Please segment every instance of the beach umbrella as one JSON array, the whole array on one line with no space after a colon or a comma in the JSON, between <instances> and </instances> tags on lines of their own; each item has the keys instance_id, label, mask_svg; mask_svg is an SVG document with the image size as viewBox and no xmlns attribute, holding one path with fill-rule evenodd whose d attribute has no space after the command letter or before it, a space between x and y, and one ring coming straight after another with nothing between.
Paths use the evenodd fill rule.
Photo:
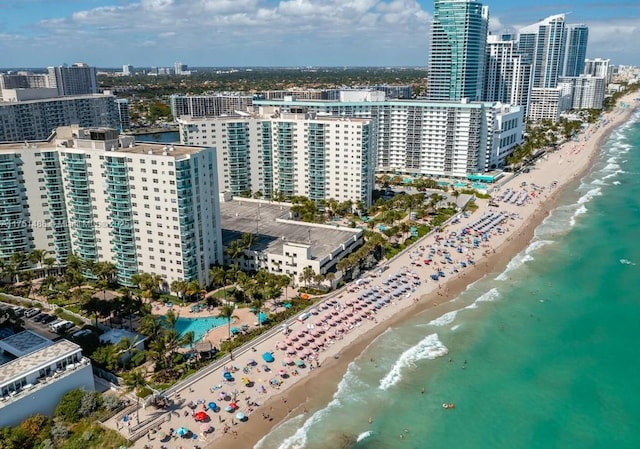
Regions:
<instances>
[{"instance_id":1,"label":"beach umbrella","mask_svg":"<svg viewBox=\"0 0 640 449\"><path fill-rule=\"evenodd\" d=\"M236 402L230 402L229 405L233 410L234 408L234 410L238 408L238 406Z\"/></svg>"},{"instance_id":2,"label":"beach umbrella","mask_svg":"<svg viewBox=\"0 0 640 449\"><path fill-rule=\"evenodd\" d=\"M252 366L256 364L256 361L253 359L249 359L247 363L247 365L248 365Z\"/></svg>"},{"instance_id":3,"label":"beach umbrella","mask_svg":"<svg viewBox=\"0 0 640 449\"><path fill-rule=\"evenodd\" d=\"M236 417L239 421L243 421L247 419L246 415L244 413L240 412L239 411L236 415Z\"/></svg>"},{"instance_id":4,"label":"beach umbrella","mask_svg":"<svg viewBox=\"0 0 640 449\"><path fill-rule=\"evenodd\" d=\"M301 367L305 365L305 362L301 359L297 359L299 360L295 360L297 361L295 362L298 367Z\"/></svg>"},{"instance_id":5,"label":"beach umbrella","mask_svg":"<svg viewBox=\"0 0 640 449\"><path fill-rule=\"evenodd\" d=\"M278 373L280 376L284 376L286 375L286 371L284 369L280 369Z\"/></svg>"},{"instance_id":6,"label":"beach umbrella","mask_svg":"<svg viewBox=\"0 0 640 449\"><path fill-rule=\"evenodd\" d=\"M296 350L293 348L289 348L286 353L290 355L294 355L296 354Z\"/></svg>"},{"instance_id":7,"label":"beach umbrella","mask_svg":"<svg viewBox=\"0 0 640 449\"><path fill-rule=\"evenodd\" d=\"M216 410L218 407L216 403L212 401L208 403L208 408L212 410Z\"/></svg>"},{"instance_id":8,"label":"beach umbrella","mask_svg":"<svg viewBox=\"0 0 640 449\"><path fill-rule=\"evenodd\" d=\"M286 357L284 360L285 363L289 365L294 363L293 359L290 357Z\"/></svg>"},{"instance_id":9,"label":"beach umbrella","mask_svg":"<svg viewBox=\"0 0 640 449\"><path fill-rule=\"evenodd\" d=\"M194 414L194 419L197 421L205 421L209 419L209 416L204 411L200 411Z\"/></svg>"},{"instance_id":10,"label":"beach umbrella","mask_svg":"<svg viewBox=\"0 0 640 449\"><path fill-rule=\"evenodd\" d=\"M225 411L230 412L234 411L233 410L233 409L230 405L226 405L228 406L225 406Z\"/></svg>"},{"instance_id":11,"label":"beach umbrella","mask_svg":"<svg viewBox=\"0 0 640 449\"><path fill-rule=\"evenodd\" d=\"M223 378L226 380L233 380L233 375L229 372L228 371L223 373Z\"/></svg>"},{"instance_id":12,"label":"beach umbrella","mask_svg":"<svg viewBox=\"0 0 640 449\"><path fill-rule=\"evenodd\" d=\"M183 437L187 435L190 431L188 428L184 427L181 427L176 430L176 435Z\"/></svg>"},{"instance_id":13,"label":"beach umbrella","mask_svg":"<svg viewBox=\"0 0 640 449\"><path fill-rule=\"evenodd\" d=\"M273 355L269 352L264 352L266 353L263 353L262 357L265 362L270 363L274 361L274 359Z\"/></svg>"},{"instance_id":14,"label":"beach umbrella","mask_svg":"<svg viewBox=\"0 0 640 449\"><path fill-rule=\"evenodd\" d=\"M212 427L210 424L209 424L206 423L201 425L200 429L203 433L207 433L211 431Z\"/></svg>"}]
</instances>

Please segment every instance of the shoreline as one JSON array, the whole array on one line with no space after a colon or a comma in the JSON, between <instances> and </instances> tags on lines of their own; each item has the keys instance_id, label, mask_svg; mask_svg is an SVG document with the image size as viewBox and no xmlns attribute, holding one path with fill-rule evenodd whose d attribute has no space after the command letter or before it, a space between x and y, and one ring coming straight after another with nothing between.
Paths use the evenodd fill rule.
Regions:
<instances>
[{"instance_id":1,"label":"shoreline","mask_svg":"<svg viewBox=\"0 0 640 449\"><path fill-rule=\"evenodd\" d=\"M231 448L252 447L275 427L286 419L322 408L331 400L350 363L383 332L426 310L437 310L440 315L451 310L451 301L474 282L488 275L498 274L520 252L529 245L537 228L556 206L562 194L589 172L600 153L600 147L613 131L626 122L639 105L633 99L636 95L631 93L619 100L633 104L629 109L617 108L580 133L577 140L565 143L557 150L544 156L527 175L514 176L492 192L495 198L507 194L508 188L517 193L526 192L527 200L523 205L501 202L497 210L488 206L488 200L477 200L478 210L461 219L461 224L449 225L443 234L469 227L480 217L490 213L505 214L498 231L490 230L490 238L480 246L465 248L467 261L472 257L476 262L436 283L428 277L434 270L452 270L463 259L462 251L455 255L456 265L436 261L430 266L422 265L423 255L417 255L418 249L441 248L435 234L424 237L388 263L391 268L371 282L370 286L378 284L386 276L407 268L424 280L416 289L413 300L403 298L393 299L393 304L381 308L356 325L333 337L334 329L346 328L346 322L334 327L325 326L331 335L326 348L318 353L319 369L300 368L300 374L282 379L282 386L272 387L268 379L277 376L282 353L276 349L284 335L275 334L255 344L255 355L251 350L239 351L231 365L244 367L252 356L258 359L263 352L272 352L277 361L272 365L273 374L265 374L257 367L236 377L250 377L263 392L234 383L224 385L225 391L239 390L237 403L249 418L247 423L234 423L235 413L218 412L211 422L215 429L212 434L196 436L193 442L202 447ZM171 427L190 426L195 433L201 425L188 416L187 402L217 396L210 387L222 381L222 366L180 390L174 397L171 412L179 417L163 422L157 428L165 432ZM136 441L133 447L142 449L146 444L158 449L162 443L173 449L180 446L180 441L159 442L150 436ZM342 310L351 308L349 300L356 298L357 292L330 297L346 303ZM321 317L311 317L308 322L293 325L293 332L307 331L307 325ZM141 409L139 413L141 420L167 412ZM111 419L106 425L115 429L119 423ZM223 421L225 426L230 422L229 432L222 430ZM252 406L252 402L259 402L260 406Z\"/></svg>"},{"instance_id":2,"label":"shoreline","mask_svg":"<svg viewBox=\"0 0 640 449\"><path fill-rule=\"evenodd\" d=\"M331 401L339 383L347 371L349 364L360 356L368 346L388 328L395 327L410 318L427 310L439 307L447 308L453 300L470 285L486 276L501 272L513 258L527 247L535 236L535 230L557 206L562 194L591 171L601 151L601 146L615 130L629 119L638 106L635 102L633 107L625 114L625 118L610 126L593 141L595 151L590 152L587 163L539 206L518 231L518 235L501 243L483 262L484 268L478 266L447 282L448 295L440 298L435 291L422 296L420 301L412 307L407 307L389 319L382 322L366 333L358 337L340 353L340 357L324 363L322 369L291 386L286 392L273 397L262 405L270 410L274 420L271 422L259 421L247 426L237 438L217 440L215 445L216 449L235 449L239 446L244 447L254 447L262 438L287 419L304 412L303 407L311 413L325 406ZM282 399L286 395L287 403L283 404ZM287 407L291 402L295 407Z\"/></svg>"}]
</instances>

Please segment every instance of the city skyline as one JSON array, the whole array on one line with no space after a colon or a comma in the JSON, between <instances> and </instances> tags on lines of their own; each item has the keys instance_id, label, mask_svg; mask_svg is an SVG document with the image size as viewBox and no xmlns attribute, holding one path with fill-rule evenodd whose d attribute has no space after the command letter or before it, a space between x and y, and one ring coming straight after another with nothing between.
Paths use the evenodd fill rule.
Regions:
<instances>
[{"instance_id":1,"label":"city skyline","mask_svg":"<svg viewBox=\"0 0 640 449\"><path fill-rule=\"evenodd\" d=\"M125 63L140 67L171 66L178 60L191 67L213 66L426 66L429 54L429 42L434 6L433 0L204 0L198 2L182 0L60 0L53 11L45 0L9 0L0 4L0 67L43 67L81 61L97 67L122 67ZM613 64L640 65L640 56L632 47L640 35L640 5L630 2L568 2L556 5L552 0L539 0L533 5L516 5L506 0L482 1L489 9L489 31L517 30L552 14L567 13L567 23L585 23L590 28L588 58L609 58Z\"/></svg>"}]
</instances>

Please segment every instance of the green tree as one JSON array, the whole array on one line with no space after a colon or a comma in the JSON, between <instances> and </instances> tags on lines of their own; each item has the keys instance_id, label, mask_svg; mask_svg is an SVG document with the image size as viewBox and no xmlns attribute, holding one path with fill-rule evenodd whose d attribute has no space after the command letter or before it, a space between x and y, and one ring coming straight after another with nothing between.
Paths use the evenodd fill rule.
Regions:
<instances>
[{"instance_id":1,"label":"green tree","mask_svg":"<svg viewBox=\"0 0 640 449\"><path fill-rule=\"evenodd\" d=\"M224 318L227 320L228 326L228 333L230 339L231 337L231 329L230 325L232 319L237 318L234 314L235 310L235 307L231 304L225 304L220 307L220 311L219 312L218 317Z\"/></svg>"},{"instance_id":2,"label":"green tree","mask_svg":"<svg viewBox=\"0 0 640 449\"><path fill-rule=\"evenodd\" d=\"M136 398L136 409L139 410L139 404L140 394L142 390L146 387L147 383L145 379L144 374L141 370L134 370L123 375L123 380L127 391L131 392L132 390L135 394ZM139 415L136 411L136 419L139 424Z\"/></svg>"},{"instance_id":3,"label":"green tree","mask_svg":"<svg viewBox=\"0 0 640 449\"><path fill-rule=\"evenodd\" d=\"M84 393L83 389L74 389L64 394L58 403L55 409L55 416L63 418L67 422L76 422L81 418L80 410Z\"/></svg>"}]
</instances>

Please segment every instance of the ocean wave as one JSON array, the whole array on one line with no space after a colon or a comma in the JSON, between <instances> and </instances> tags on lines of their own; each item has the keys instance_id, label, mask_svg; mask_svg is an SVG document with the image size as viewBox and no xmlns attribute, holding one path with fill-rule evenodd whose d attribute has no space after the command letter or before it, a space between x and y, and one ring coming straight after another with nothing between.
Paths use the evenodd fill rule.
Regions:
<instances>
[{"instance_id":1,"label":"ocean wave","mask_svg":"<svg viewBox=\"0 0 640 449\"><path fill-rule=\"evenodd\" d=\"M373 434L373 431L367 431L362 433L357 436L356 442L359 442L369 437Z\"/></svg>"},{"instance_id":2,"label":"ocean wave","mask_svg":"<svg viewBox=\"0 0 640 449\"><path fill-rule=\"evenodd\" d=\"M526 250L516 255L513 259L511 259L504 271L495 278L499 281L504 281L509 279L508 274L512 271L523 265L525 263L534 259L530 254L527 254Z\"/></svg>"},{"instance_id":3,"label":"ocean wave","mask_svg":"<svg viewBox=\"0 0 640 449\"><path fill-rule=\"evenodd\" d=\"M439 317L429 322L428 324L434 326L445 326L453 322L455 319L458 311L454 310L446 313Z\"/></svg>"},{"instance_id":4,"label":"ocean wave","mask_svg":"<svg viewBox=\"0 0 640 449\"><path fill-rule=\"evenodd\" d=\"M399 382L402 378L402 372L406 367L414 366L417 361L421 360L438 358L447 354L449 350L440 341L436 333L429 335L414 346L402 353L390 370L381 380L379 386L380 390L386 390Z\"/></svg>"},{"instance_id":5,"label":"ocean wave","mask_svg":"<svg viewBox=\"0 0 640 449\"><path fill-rule=\"evenodd\" d=\"M627 259L620 259L620 263L622 264L629 265L636 265L635 263Z\"/></svg>"},{"instance_id":6,"label":"ocean wave","mask_svg":"<svg viewBox=\"0 0 640 449\"><path fill-rule=\"evenodd\" d=\"M500 293L497 288L492 288L487 292L482 295L476 299L476 302L493 302L500 298Z\"/></svg>"},{"instance_id":7,"label":"ocean wave","mask_svg":"<svg viewBox=\"0 0 640 449\"><path fill-rule=\"evenodd\" d=\"M456 325L455 325L451 327L451 331L456 331L459 327L460 329L460 326L462 325L458 324Z\"/></svg>"},{"instance_id":8,"label":"ocean wave","mask_svg":"<svg viewBox=\"0 0 640 449\"><path fill-rule=\"evenodd\" d=\"M535 240L526 248L525 253L529 254L545 246L555 243L553 240Z\"/></svg>"},{"instance_id":9,"label":"ocean wave","mask_svg":"<svg viewBox=\"0 0 640 449\"><path fill-rule=\"evenodd\" d=\"M591 189L581 197L578 199L577 204L581 205L587 203L592 199L597 196L601 196L602 195L602 191L601 187L596 187Z\"/></svg>"},{"instance_id":10,"label":"ocean wave","mask_svg":"<svg viewBox=\"0 0 640 449\"><path fill-rule=\"evenodd\" d=\"M578 207L569 221L570 227L574 227L576 224L576 218L581 215L585 214L588 210L584 204L579 207Z\"/></svg>"},{"instance_id":11,"label":"ocean wave","mask_svg":"<svg viewBox=\"0 0 640 449\"><path fill-rule=\"evenodd\" d=\"M618 181L615 181L611 183L614 185L618 185L622 184Z\"/></svg>"}]
</instances>

